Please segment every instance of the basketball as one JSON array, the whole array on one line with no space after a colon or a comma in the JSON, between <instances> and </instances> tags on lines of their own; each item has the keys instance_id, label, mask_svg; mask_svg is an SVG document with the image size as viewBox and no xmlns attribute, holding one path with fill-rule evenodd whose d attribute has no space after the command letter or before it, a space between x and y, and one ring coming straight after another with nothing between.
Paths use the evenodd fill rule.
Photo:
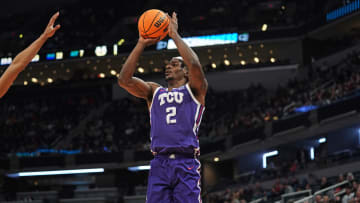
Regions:
<instances>
[{"instance_id":1,"label":"basketball","mask_svg":"<svg viewBox=\"0 0 360 203\"><path fill-rule=\"evenodd\" d=\"M162 11L157 9L150 9L143 13L140 17L138 23L138 28L140 35L144 38L156 38L160 37L160 39L161 39L165 38L168 33L168 26L170 22L170 20L166 14Z\"/></svg>"}]
</instances>

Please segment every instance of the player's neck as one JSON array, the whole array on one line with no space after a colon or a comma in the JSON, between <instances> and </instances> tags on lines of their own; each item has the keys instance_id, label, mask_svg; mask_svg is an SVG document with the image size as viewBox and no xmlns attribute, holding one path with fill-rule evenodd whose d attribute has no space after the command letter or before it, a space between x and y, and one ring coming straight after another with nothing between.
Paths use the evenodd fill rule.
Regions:
<instances>
[{"instance_id":1,"label":"player's neck","mask_svg":"<svg viewBox=\"0 0 360 203\"><path fill-rule=\"evenodd\" d=\"M187 80L186 82L186 79L181 79L183 80L172 80L168 81L168 90L170 91L174 88L178 88L186 84Z\"/></svg>"}]
</instances>

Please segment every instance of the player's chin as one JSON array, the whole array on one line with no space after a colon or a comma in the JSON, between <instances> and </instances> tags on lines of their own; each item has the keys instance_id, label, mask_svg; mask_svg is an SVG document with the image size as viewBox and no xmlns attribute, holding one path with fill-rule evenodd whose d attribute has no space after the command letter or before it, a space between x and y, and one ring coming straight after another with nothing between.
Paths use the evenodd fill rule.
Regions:
<instances>
[{"instance_id":1,"label":"player's chin","mask_svg":"<svg viewBox=\"0 0 360 203\"><path fill-rule=\"evenodd\" d=\"M165 76L165 81L167 82L174 79L173 77L169 76Z\"/></svg>"}]
</instances>

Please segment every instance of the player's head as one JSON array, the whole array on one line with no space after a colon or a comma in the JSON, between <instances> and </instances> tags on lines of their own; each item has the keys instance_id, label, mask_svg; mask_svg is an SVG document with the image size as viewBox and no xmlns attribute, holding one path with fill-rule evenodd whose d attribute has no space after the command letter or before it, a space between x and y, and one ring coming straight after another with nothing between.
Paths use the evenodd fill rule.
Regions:
<instances>
[{"instance_id":1,"label":"player's head","mask_svg":"<svg viewBox=\"0 0 360 203\"><path fill-rule=\"evenodd\" d=\"M170 61L165 67L165 80L168 82L174 80L181 80L185 78L186 81L188 81L188 70L184 62L182 57L173 57Z\"/></svg>"}]
</instances>

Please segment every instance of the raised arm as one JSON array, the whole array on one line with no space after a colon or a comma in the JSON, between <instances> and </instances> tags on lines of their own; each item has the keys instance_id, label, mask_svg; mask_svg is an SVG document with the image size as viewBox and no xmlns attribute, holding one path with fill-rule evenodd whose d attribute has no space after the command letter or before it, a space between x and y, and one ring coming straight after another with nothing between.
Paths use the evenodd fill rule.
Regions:
<instances>
[{"instance_id":1,"label":"raised arm","mask_svg":"<svg viewBox=\"0 0 360 203\"><path fill-rule=\"evenodd\" d=\"M168 16L171 20L169 26L169 35L174 41L177 47L180 54L184 60L185 63L189 70L189 85L193 92L195 97L204 105L205 103L205 96L207 91L208 85L207 81L198 57L194 51L184 42L178 32L178 23L177 16L175 12L173 12L172 17Z\"/></svg>"},{"instance_id":2,"label":"raised arm","mask_svg":"<svg viewBox=\"0 0 360 203\"><path fill-rule=\"evenodd\" d=\"M60 25L58 25L54 27L54 24L59 15L59 11L57 13L53 15L48 24L45 30L38 39L34 41L31 45L21 52L15 57L13 61L1 77L0 80L0 98L2 98L8 90L15 80L20 72L28 65L38 52L43 45L47 40L48 38L52 37L55 33L60 27Z\"/></svg>"},{"instance_id":3,"label":"raised arm","mask_svg":"<svg viewBox=\"0 0 360 203\"><path fill-rule=\"evenodd\" d=\"M118 84L123 88L133 95L137 97L146 99L148 103L152 101L152 95L154 91L159 85L155 83L151 82L145 82L141 79L133 76L136 69L136 65L140 57L146 46L156 43L159 39L145 39L139 35L139 40L137 44L128 57L125 63L122 68L120 73L118 77Z\"/></svg>"}]
</instances>

